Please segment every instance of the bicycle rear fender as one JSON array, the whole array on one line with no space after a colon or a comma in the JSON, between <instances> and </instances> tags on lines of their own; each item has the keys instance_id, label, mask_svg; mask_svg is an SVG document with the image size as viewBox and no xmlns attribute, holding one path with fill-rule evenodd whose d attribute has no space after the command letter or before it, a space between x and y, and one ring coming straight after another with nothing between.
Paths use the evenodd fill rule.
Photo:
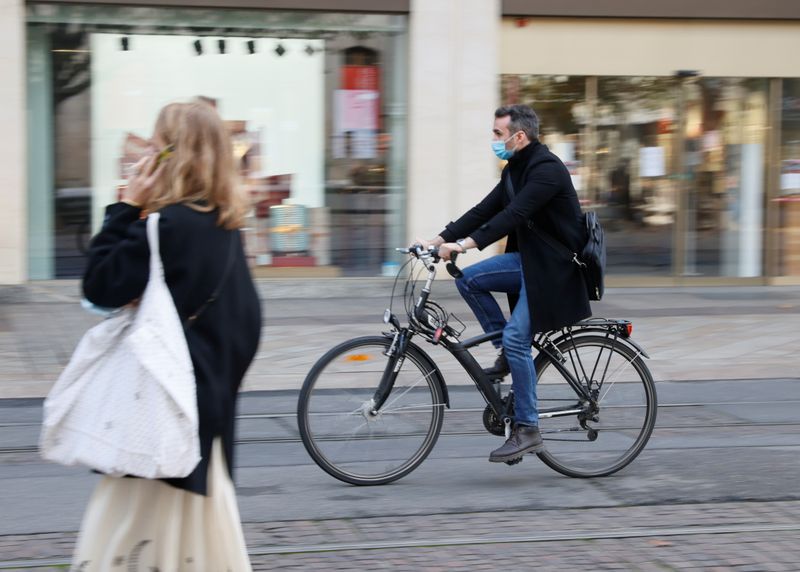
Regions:
<instances>
[{"instance_id":1,"label":"bicycle rear fender","mask_svg":"<svg viewBox=\"0 0 800 572\"><path fill-rule=\"evenodd\" d=\"M442 374L439 368L428 354L419 346L408 340L406 352L415 353L421 362L425 365L426 369L432 371L434 376L442 391L446 407L449 409L450 405L448 389ZM388 339L392 340L392 335L384 334Z\"/></svg>"}]
</instances>

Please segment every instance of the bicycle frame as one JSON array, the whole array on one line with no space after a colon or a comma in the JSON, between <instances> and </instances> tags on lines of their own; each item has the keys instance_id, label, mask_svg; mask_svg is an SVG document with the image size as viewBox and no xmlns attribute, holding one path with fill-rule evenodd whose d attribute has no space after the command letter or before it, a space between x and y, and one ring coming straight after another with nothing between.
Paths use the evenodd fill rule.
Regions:
<instances>
[{"instance_id":1,"label":"bicycle frame","mask_svg":"<svg viewBox=\"0 0 800 572\"><path fill-rule=\"evenodd\" d=\"M457 360L472 379L488 404L492 407L499 419L507 414L504 406L491 378L484 373L483 369L468 350L486 342L502 338L502 329L491 333L479 335L460 342L453 342L446 338L441 339L441 345ZM539 410L539 418L547 418L574 415L584 410L584 406L578 406L583 402L590 402L592 398L588 391L548 348L534 341L532 346L540 352L539 356L545 356L564 377L576 393L576 406L570 407L547 408Z\"/></svg>"}]
</instances>

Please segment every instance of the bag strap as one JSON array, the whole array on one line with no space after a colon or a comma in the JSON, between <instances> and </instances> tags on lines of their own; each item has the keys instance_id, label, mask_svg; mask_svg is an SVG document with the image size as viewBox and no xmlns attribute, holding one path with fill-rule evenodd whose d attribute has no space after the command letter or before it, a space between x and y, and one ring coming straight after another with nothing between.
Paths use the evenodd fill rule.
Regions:
<instances>
[{"instance_id":1,"label":"bag strap","mask_svg":"<svg viewBox=\"0 0 800 572\"><path fill-rule=\"evenodd\" d=\"M534 225L532 221L528 221L528 227L550 246L557 251L581 267L586 267L586 264L578 259L577 253L573 252L562 243L554 238L547 232L539 229ZM505 185L505 189L510 201L513 201L516 196L509 169L503 174L503 178Z\"/></svg>"},{"instance_id":2,"label":"bag strap","mask_svg":"<svg viewBox=\"0 0 800 572\"><path fill-rule=\"evenodd\" d=\"M146 222L146 230L148 242L148 246L150 251L150 272L155 275L159 272L163 277L163 268L160 253L159 230L158 226L161 213L155 212L148 214Z\"/></svg>"},{"instance_id":3,"label":"bag strap","mask_svg":"<svg viewBox=\"0 0 800 572\"><path fill-rule=\"evenodd\" d=\"M218 285L209 298L201 305L197 311L186 319L183 325L185 329L189 329L195 322L200 315L217 299L223 288L231 272L235 258L235 249L238 235L238 231L232 231L229 241L229 252L225 270L221 279Z\"/></svg>"},{"instance_id":4,"label":"bag strap","mask_svg":"<svg viewBox=\"0 0 800 572\"><path fill-rule=\"evenodd\" d=\"M238 231L234 231L230 233L228 258L223 275L218 285L208 299L190 316L184 321L183 325L184 329L190 328L200 315L217 299L223 288L231 272L235 258L235 249L238 235ZM146 224L148 243L150 250L150 270L151 274L158 272L163 277L163 265L160 254L159 231L158 223L160 218L160 212L149 213Z\"/></svg>"}]
</instances>

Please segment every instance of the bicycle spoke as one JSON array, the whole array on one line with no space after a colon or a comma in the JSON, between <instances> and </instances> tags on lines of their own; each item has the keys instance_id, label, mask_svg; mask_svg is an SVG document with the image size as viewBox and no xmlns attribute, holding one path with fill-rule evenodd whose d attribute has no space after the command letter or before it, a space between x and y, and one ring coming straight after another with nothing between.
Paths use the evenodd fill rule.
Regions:
<instances>
[{"instance_id":1,"label":"bicycle spoke","mask_svg":"<svg viewBox=\"0 0 800 572\"><path fill-rule=\"evenodd\" d=\"M381 411L382 414L394 414L398 412L405 411L417 410L422 411L429 410L435 408L443 407L446 405L443 403L436 403L432 404L426 404L405 406L394 408L388 411L382 408Z\"/></svg>"},{"instance_id":2,"label":"bicycle spoke","mask_svg":"<svg viewBox=\"0 0 800 572\"><path fill-rule=\"evenodd\" d=\"M400 399L412 389L417 386L420 382L424 381L429 382L430 376L435 372L431 371L418 379L404 391L382 407L389 407L395 402Z\"/></svg>"},{"instance_id":3,"label":"bicycle spoke","mask_svg":"<svg viewBox=\"0 0 800 572\"><path fill-rule=\"evenodd\" d=\"M612 373L611 385L602 396L598 399L598 403L602 403L608 393L613 387L617 380L616 378L621 374L622 368L633 363L633 362L641 353L637 351L633 358L619 365ZM598 385L598 390L602 390L603 385L607 382L604 378Z\"/></svg>"}]
</instances>

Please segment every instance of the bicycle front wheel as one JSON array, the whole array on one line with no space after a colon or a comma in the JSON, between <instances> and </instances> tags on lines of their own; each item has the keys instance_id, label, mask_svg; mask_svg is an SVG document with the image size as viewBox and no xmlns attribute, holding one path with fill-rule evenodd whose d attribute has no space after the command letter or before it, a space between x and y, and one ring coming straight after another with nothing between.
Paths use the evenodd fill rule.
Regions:
<instances>
[{"instance_id":1,"label":"bicycle front wheel","mask_svg":"<svg viewBox=\"0 0 800 572\"><path fill-rule=\"evenodd\" d=\"M598 477L613 474L629 464L644 448L653 430L656 418L657 400L655 386L650 373L638 352L623 343L601 336L577 335L559 342L557 347L563 360L562 364L576 380L594 396L596 408L582 400L577 393L568 383L564 374L545 356L537 357L537 392L540 428L546 449L538 455L544 463L562 474L573 477Z\"/></svg>"},{"instance_id":2,"label":"bicycle front wheel","mask_svg":"<svg viewBox=\"0 0 800 572\"><path fill-rule=\"evenodd\" d=\"M375 336L354 339L343 343L326 353L314 366L306 378L299 397L298 420L301 438L312 459L324 470L337 479L356 485L377 485L389 483L406 475L422 463L435 444L442 426L445 402L439 372L422 351L409 344L392 390L382 407L373 415L373 398L389 358L384 355L391 343L391 338Z\"/></svg>"}]
</instances>

